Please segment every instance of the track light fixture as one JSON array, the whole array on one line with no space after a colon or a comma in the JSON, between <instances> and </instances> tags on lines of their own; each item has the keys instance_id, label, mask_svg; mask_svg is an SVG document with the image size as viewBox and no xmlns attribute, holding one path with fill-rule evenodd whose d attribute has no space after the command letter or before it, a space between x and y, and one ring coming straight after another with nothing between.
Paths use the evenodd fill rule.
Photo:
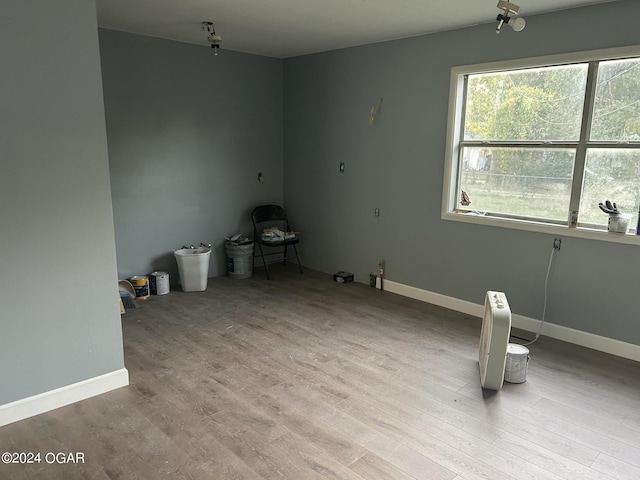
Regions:
<instances>
[{"instance_id":1,"label":"track light fixture","mask_svg":"<svg viewBox=\"0 0 640 480\"><path fill-rule=\"evenodd\" d=\"M216 34L215 29L212 22L208 21L203 21L205 22L201 22L202 26L202 30L207 32L207 39L210 43L212 48L214 51L214 56L217 56L220 45L222 41L222 37Z\"/></svg>"},{"instance_id":2,"label":"track light fixture","mask_svg":"<svg viewBox=\"0 0 640 480\"><path fill-rule=\"evenodd\" d=\"M506 24L512 27L514 31L518 32L523 30L526 25L525 19L521 17L513 18L509 14L518 15L520 11L520 7L517 5L503 0L499 0L497 6L499 9L503 10L503 13L498 14L497 18L498 24L495 33L500 34L502 26Z\"/></svg>"}]
</instances>

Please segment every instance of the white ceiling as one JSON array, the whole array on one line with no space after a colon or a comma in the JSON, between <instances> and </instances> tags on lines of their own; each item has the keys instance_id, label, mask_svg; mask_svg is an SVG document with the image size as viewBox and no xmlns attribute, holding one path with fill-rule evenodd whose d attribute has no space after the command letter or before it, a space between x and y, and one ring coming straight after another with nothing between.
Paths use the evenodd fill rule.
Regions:
<instances>
[{"instance_id":1,"label":"white ceiling","mask_svg":"<svg viewBox=\"0 0 640 480\"><path fill-rule=\"evenodd\" d=\"M201 30L201 21L213 21L217 33L223 37L222 52L226 49L282 58L413 36L478 24L491 24L499 12L496 0L97 0L98 12L98 23L101 27L208 46L207 35ZM521 7L520 15L526 18L528 15L615 0L510 0Z\"/></svg>"}]
</instances>

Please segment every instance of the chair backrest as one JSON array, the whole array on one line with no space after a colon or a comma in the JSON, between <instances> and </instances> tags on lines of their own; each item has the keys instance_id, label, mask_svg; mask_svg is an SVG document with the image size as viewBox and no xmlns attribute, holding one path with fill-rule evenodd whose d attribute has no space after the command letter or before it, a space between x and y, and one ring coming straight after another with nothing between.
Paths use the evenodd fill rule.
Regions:
<instances>
[{"instance_id":1,"label":"chair backrest","mask_svg":"<svg viewBox=\"0 0 640 480\"><path fill-rule=\"evenodd\" d=\"M257 225L266 222L282 222L277 226L286 231L291 231L285 210L280 205L262 205L255 208L252 213L252 219L254 227L254 235L257 235Z\"/></svg>"}]
</instances>

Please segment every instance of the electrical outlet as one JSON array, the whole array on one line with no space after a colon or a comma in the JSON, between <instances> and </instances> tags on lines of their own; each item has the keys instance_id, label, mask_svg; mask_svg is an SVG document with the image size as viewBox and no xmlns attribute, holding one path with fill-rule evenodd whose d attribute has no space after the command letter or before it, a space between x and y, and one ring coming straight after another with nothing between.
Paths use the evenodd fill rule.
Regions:
<instances>
[{"instance_id":1,"label":"electrical outlet","mask_svg":"<svg viewBox=\"0 0 640 480\"><path fill-rule=\"evenodd\" d=\"M377 217L381 216L380 215L380 210L379 208L375 208L374 212L374 216Z\"/></svg>"},{"instance_id":2,"label":"electrical outlet","mask_svg":"<svg viewBox=\"0 0 640 480\"><path fill-rule=\"evenodd\" d=\"M555 240L554 238L553 247L554 249L559 251L561 248L561 239L556 238Z\"/></svg>"}]
</instances>

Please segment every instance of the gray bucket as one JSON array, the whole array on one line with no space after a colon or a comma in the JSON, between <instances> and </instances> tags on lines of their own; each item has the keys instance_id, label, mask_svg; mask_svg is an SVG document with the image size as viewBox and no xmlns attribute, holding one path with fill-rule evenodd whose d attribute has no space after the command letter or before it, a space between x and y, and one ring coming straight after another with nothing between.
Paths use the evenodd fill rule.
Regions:
<instances>
[{"instance_id":1,"label":"gray bucket","mask_svg":"<svg viewBox=\"0 0 640 480\"><path fill-rule=\"evenodd\" d=\"M239 244L228 242L226 243L227 265L227 271L232 278L242 279L252 277L253 271L253 257L254 245L253 243L245 244Z\"/></svg>"}]
</instances>

